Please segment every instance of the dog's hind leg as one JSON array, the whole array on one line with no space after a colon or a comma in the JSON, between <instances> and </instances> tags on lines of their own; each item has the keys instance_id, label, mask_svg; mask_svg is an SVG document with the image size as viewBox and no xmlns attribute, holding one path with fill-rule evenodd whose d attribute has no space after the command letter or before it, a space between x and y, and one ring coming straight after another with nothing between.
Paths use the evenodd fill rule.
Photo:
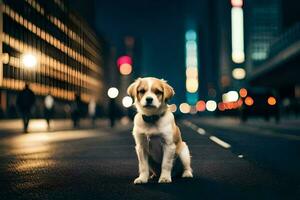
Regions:
<instances>
[{"instance_id":1,"label":"dog's hind leg","mask_svg":"<svg viewBox=\"0 0 300 200\"><path fill-rule=\"evenodd\" d=\"M178 155L179 155L179 157L183 165L184 169L182 176L182 177L187 178L191 178L193 177L191 165L191 158L190 153L188 147L185 142L182 142L181 146L181 150Z\"/></svg>"}]
</instances>

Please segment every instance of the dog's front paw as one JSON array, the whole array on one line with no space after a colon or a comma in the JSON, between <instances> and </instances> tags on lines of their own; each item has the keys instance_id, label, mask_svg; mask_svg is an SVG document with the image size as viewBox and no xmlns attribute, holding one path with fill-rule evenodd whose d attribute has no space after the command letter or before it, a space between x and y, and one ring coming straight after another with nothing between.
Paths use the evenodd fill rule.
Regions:
<instances>
[{"instance_id":1,"label":"dog's front paw","mask_svg":"<svg viewBox=\"0 0 300 200\"><path fill-rule=\"evenodd\" d=\"M162 176L160 177L158 182L161 183L171 183L172 181L171 176Z\"/></svg>"},{"instance_id":2,"label":"dog's front paw","mask_svg":"<svg viewBox=\"0 0 300 200\"><path fill-rule=\"evenodd\" d=\"M193 176L192 171L188 170L185 170L182 175L183 178L192 178Z\"/></svg>"},{"instance_id":3,"label":"dog's front paw","mask_svg":"<svg viewBox=\"0 0 300 200\"><path fill-rule=\"evenodd\" d=\"M138 177L134 180L134 184L144 184L148 182L148 179L144 177L138 176L140 177Z\"/></svg>"}]
</instances>

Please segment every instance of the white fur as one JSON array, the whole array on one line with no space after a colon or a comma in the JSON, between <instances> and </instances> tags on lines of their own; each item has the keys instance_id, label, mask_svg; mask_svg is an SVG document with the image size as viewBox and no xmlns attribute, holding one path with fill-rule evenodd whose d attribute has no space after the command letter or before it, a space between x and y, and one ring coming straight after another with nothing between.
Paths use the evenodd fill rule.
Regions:
<instances>
[{"instance_id":1,"label":"white fur","mask_svg":"<svg viewBox=\"0 0 300 200\"><path fill-rule=\"evenodd\" d=\"M160 176L159 183L168 183L172 182L171 176L171 172L173 165L173 160L175 156L176 146L174 142L174 130L172 125L174 124L174 117L173 113L168 110L168 105L164 102L159 101L156 95L151 92L151 87L154 81L150 78L143 78L146 79L148 84L148 90L144 95L140 102L135 97L135 105L138 112L134 119L133 136L135 140L136 146L136 151L138 159L139 165L139 175L134 181L135 184L147 183L149 178L148 150L147 138L154 135L158 135L162 137L164 141L163 152L163 157ZM184 166L184 171L181 177L192 177L192 170L190 166L190 154L187 146L183 141L181 150L178 154L180 159ZM155 125L153 124L145 123L143 119L142 120L142 115L147 115L160 114L164 112L166 113L159 119ZM147 109L142 106L146 104L145 99L148 95L153 98L153 104L156 108Z\"/></svg>"}]
</instances>

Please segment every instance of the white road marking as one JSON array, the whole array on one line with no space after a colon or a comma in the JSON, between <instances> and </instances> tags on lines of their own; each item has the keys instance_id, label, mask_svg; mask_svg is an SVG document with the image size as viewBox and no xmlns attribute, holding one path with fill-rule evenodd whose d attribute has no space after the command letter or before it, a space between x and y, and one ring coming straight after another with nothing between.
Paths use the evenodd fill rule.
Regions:
<instances>
[{"instance_id":1,"label":"white road marking","mask_svg":"<svg viewBox=\"0 0 300 200\"><path fill-rule=\"evenodd\" d=\"M202 128L198 128L197 131L199 134L204 135L205 135L206 131Z\"/></svg>"},{"instance_id":2,"label":"white road marking","mask_svg":"<svg viewBox=\"0 0 300 200\"><path fill-rule=\"evenodd\" d=\"M241 153L240 155L239 153L238 158L243 158L244 157Z\"/></svg>"},{"instance_id":3,"label":"white road marking","mask_svg":"<svg viewBox=\"0 0 300 200\"><path fill-rule=\"evenodd\" d=\"M227 148L226 149L231 147L231 145L218 138L214 136L211 136L208 138L217 144L223 147L223 148Z\"/></svg>"}]
</instances>

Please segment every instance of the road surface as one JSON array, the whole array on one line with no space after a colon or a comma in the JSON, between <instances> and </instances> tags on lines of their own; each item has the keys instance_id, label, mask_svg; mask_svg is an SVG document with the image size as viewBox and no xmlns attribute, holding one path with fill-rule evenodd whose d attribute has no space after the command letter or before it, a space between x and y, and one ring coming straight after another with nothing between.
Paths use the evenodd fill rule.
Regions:
<instances>
[{"instance_id":1,"label":"road surface","mask_svg":"<svg viewBox=\"0 0 300 200\"><path fill-rule=\"evenodd\" d=\"M274 130L270 128L262 128L237 124L229 121L221 122L214 120L207 121L195 118L178 121L184 138L191 150L194 179L174 179L172 184L158 184L156 179L144 185L134 185L133 181L138 173L134 144L130 130L132 125L111 129L107 127L102 127L95 129L69 130L23 134L17 132L6 134L5 131L0 132L0 189L1 199L127 199L255 199L299 199L300 195L299 173L299 158L300 140L295 131L286 136L279 136L287 133L278 128L279 133L273 134Z\"/></svg>"}]
</instances>

